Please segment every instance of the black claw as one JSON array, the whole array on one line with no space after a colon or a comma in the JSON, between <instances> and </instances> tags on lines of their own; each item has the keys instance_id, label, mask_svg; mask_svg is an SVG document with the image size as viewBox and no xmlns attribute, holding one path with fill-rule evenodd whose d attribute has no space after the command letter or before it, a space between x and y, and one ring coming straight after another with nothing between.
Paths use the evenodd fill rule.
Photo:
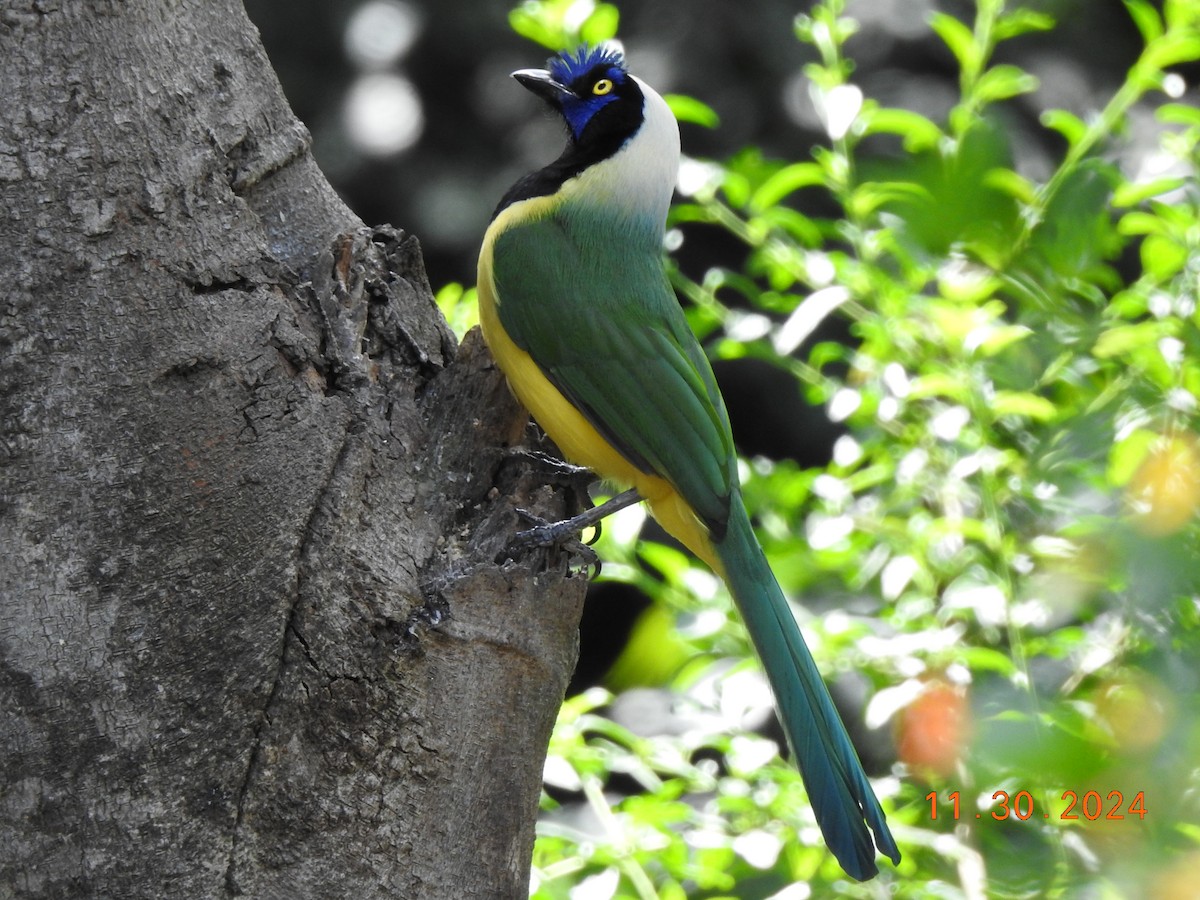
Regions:
<instances>
[{"instance_id":1,"label":"black claw","mask_svg":"<svg viewBox=\"0 0 1200 900\"><path fill-rule=\"evenodd\" d=\"M602 532L602 520L598 520L592 525L593 533L591 537L583 542L590 547L598 541Z\"/></svg>"}]
</instances>

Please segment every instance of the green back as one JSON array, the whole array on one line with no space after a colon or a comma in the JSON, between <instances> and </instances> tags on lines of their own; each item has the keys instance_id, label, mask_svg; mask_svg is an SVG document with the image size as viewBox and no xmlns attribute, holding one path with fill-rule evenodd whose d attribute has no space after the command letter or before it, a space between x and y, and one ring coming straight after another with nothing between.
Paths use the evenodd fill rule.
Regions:
<instances>
[{"instance_id":1,"label":"green back","mask_svg":"<svg viewBox=\"0 0 1200 900\"><path fill-rule=\"evenodd\" d=\"M735 458L727 414L709 364L690 329L664 273L661 246L661 226L636 224L605 211L582 209L567 202L548 217L512 225L495 240L493 268L501 323L514 342L531 356L547 377L622 455L643 470L667 479L720 540L725 531L731 486L736 484Z\"/></svg>"}]
</instances>

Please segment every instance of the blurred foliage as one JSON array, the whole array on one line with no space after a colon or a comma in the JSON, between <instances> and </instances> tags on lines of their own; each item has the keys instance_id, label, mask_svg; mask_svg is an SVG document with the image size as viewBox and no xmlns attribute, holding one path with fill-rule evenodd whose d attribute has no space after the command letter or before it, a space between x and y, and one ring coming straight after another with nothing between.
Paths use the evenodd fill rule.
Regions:
<instances>
[{"instance_id":1,"label":"blurred foliage","mask_svg":"<svg viewBox=\"0 0 1200 900\"><path fill-rule=\"evenodd\" d=\"M1054 170L1039 180L1015 169L1002 115L1005 105L1040 88L1032 74L995 58L998 46L1056 28L1049 14L1000 0L975 0L973 22L936 12L929 22L959 68L959 98L943 122L878 103L856 87L845 44L857 29L842 0L823 0L795 20L796 38L815 50L807 87L829 141L802 160L766 159L752 148L722 162L685 161L687 194L671 213L675 244L697 225L720 227L745 245L745 267L672 274L693 326L714 359L762 359L793 376L796 389L845 429L823 470L755 458L742 463L744 491L770 558L821 668L865 697L865 724L847 719L865 753L889 734L896 753L875 783L905 858L867 885L852 885L825 850L797 775L761 729L771 701L725 591L708 572L674 548L640 540L641 511L619 513L600 538L605 577L635 584L656 600L609 685L568 700L551 744L532 888L535 898L890 896L903 897L1193 897L1200 879L1200 242L1200 115L1175 67L1200 60L1200 6L1187 0L1125 0L1145 47L1105 107L1086 119L1064 110L1045 112L1041 123L1062 147ZM615 36L619 13L610 5L551 0L522 3L511 25L551 50ZM1137 108L1153 116L1156 166L1127 172L1110 159ZM850 341L822 340L821 325L844 321ZM671 703L642 688L667 685ZM441 297L456 316L454 289ZM639 673L636 655L655 655Z\"/></svg>"}]
</instances>

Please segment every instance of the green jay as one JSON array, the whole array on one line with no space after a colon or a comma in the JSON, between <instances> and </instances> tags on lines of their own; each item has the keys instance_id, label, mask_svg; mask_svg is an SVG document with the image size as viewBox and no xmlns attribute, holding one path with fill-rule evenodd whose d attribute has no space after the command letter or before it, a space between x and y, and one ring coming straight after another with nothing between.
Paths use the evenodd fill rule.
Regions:
<instances>
[{"instance_id":1,"label":"green jay","mask_svg":"<svg viewBox=\"0 0 1200 900\"><path fill-rule=\"evenodd\" d=\"M484 237L478 265L479 312L484 338L515 394L570 462L589 468L611 484L635 490L661 525L725 579L760 657L817 820L831 850L847 874L862 881L876 876L875 847L897 864L901 858L881 808L790 609L755 536L740 493L729 419L709 362L689 328L664 272L663 249L665 221L677 176L680 148L677 121L661 95L627 70L622 54L608 48L585 48L551 59L548 70L519 70L512 77L559 112L567 127L568 144L557 160L518 181L501 199Z\"/></svg>"}]
</instances>

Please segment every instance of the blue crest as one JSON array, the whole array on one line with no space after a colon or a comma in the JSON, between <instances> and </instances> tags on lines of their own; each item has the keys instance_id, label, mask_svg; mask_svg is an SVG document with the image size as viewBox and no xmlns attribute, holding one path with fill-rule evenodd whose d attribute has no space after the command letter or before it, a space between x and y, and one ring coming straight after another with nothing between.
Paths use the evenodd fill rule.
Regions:
<instances>
[{"instance_id":1,"label":"blue crest","mask_svg":"<svg viewBox=\"0 0 1200 900\"><path fill-rule=\"evenodd\" d=\"M611 45L601 45L593 47L583 44L573 52L565 52L549 60L547 66L554 79L563 85L569 85L577 78L588 73L599 66L618 68L623 73L627 72L624 56L621 51Z\"/></svg>"}]
</instances>

